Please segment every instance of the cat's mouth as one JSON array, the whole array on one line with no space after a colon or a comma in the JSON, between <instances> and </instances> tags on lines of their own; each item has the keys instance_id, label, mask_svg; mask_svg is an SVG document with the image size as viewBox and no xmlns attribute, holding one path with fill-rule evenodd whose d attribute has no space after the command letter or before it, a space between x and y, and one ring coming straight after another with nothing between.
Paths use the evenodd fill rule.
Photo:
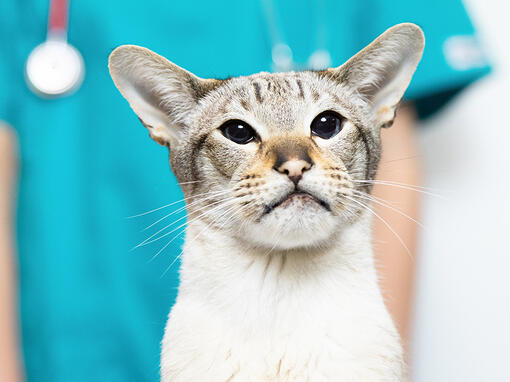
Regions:
<instances>
[{"instance_id":1,"label":"cat's mouth","mask_svg":"<svg viewBox=\"0 0 510 382\"><path fill-rule=\"evenodd\" d=\"M329 204L323 200L307 192L298 190L294 190L275 202L269 205L265 205L263 215L269 214L275 209L279 207L284 207L292 202L300 199L305 202L310 201L318 204L328 211L331 211Z\"/></svg>"}]
</instances>

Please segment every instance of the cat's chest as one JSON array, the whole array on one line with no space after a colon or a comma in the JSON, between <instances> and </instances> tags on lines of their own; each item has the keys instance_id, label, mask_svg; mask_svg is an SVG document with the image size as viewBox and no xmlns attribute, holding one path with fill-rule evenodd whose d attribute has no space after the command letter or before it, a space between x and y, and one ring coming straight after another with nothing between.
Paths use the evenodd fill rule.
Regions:
<instances>
[{"instance_id":1,"label":"cat's chest","mask_svg":"<svg viewBox=\"0 0 510 382\"><path fill-rule=\"evenodd\" d=\"M163 353L162 362L162 368L163 376L167 369L170 377L167 381L195 381L199 375L207 375L207 380L213 382L280 381L327 381L326 375L330 377L339 374L333 370L338 367L338 359L333 341L327 343L323 342L320 348L312 344L285 338L270 339L262 333L259 338L244 342L232 340L230 336L224 335L221 341L217 341L211 337L206 339L212 341L207 345L202 344L200 351L191 358L182 357L183 352L179 353L171 351ZM204 351L208 346L210 351ZM167 368L168 364L174 365Z\"/></svg>"},{"instance_id":2,"label":"cat's chest","mask_svg":"<svg viewBox=\"0 0 510 382\"><path fill-rule=\"evenodd\" d=\"M329 381L333 380L354 381L400 381L399 376L386 375L387 371L377 369L380 365L394 360L396 370L400 370L400 348L393 329L384 322L376 322L368 316L361 316L354 320L350 317L345 319L332 309L329 317L325 316L319 319L309 312L297 311L283 317L276 317L270 325L251 322L249 317L235 325L215 314L209 315L189 309L190 303L182 310L178 303L174 308L167 327L163 343L162 364L162 376L169 375L164 381L194 381L199 375L208 375L207 381Z\"/></svg>"}]
</instances>

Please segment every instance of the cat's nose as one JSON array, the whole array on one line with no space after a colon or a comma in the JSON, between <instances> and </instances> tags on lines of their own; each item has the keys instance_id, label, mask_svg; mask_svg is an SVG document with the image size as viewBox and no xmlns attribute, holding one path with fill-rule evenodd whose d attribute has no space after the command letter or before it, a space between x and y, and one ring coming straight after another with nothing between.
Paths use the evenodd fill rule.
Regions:
<instances>
[{"instance_id":1,"label":"cat's nose","mask_svg":"<svg viewBox=\"0 0 510 382\"><path fill-rule=\"evenodd\" d=\"M311 163L307 161L300 159L292 159L286 161L277 167L275 165L275 170L283 174L286 174L292 182L296 185L302 179L303 173L311 168Z\"/></svg>"}]
</instances>

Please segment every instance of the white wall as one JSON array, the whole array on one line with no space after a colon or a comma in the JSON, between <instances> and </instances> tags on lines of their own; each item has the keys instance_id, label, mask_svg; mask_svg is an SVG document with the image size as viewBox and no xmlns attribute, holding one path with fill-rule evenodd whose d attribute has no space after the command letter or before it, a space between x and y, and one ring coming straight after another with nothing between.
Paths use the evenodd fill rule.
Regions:
<instances>
[{"instance_id":1,"label":"white wall","mask_svg":"<svg viewBox=\"0 0 510 382\"><path fill-rule=\"evenodd\" d=\"M479 31L494 64L494 73L470 88L454 101L450 107L421 129L421 142L428 186L446 196L446 200L430 197L425 198L423 222L427 229L423 232L418 275L413 342L411 350L413 382L461 382L510 381L510 172L510 0L470 0L465 2Z\"/></svg>"}]
</instances>

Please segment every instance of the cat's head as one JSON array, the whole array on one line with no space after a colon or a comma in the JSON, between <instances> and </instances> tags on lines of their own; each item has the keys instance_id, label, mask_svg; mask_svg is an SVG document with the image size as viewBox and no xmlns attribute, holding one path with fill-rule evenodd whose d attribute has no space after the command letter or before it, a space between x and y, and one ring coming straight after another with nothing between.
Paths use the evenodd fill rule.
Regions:
<instances>
[{"instance_id":1,"label":"cat's head","mask_svg":"<svg viewBox=\"0 0 510 382\"><path fill-rule=\"evenodd\" d=\"M170 164L187 198L189 219L198 219L215 229L226 230L231 236L250 244L285 249L321 245L340 229L356 220L366 201L360 193L369 191L368 181L374 179L380 155L380 128L391 126L398 105L421 57L425 39L420 28L412 24L401 24L391 28L342 66L318 72L261 73L222 80L199 78L147 49L135 46L120 46L110 56L110 72L114 81L154 140L170 148Z\"/></svg>"}]
</instances>

